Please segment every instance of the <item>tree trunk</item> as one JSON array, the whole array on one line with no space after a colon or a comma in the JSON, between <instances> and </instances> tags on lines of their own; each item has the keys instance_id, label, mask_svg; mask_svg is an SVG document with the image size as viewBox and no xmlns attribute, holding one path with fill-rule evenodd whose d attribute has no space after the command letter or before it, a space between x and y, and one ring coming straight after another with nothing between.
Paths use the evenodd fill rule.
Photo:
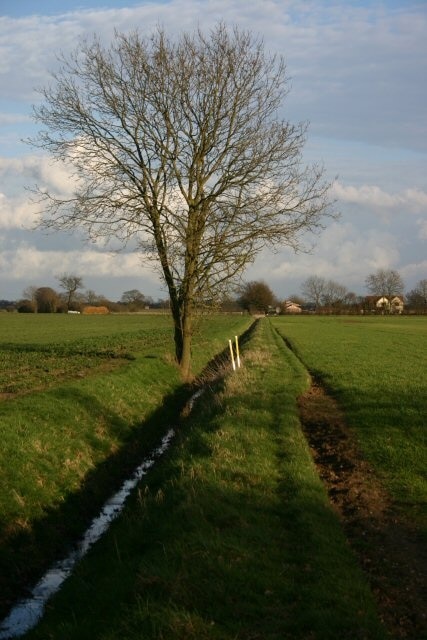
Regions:
<instances>
[{"instance_id":1,"label":"tree trunk","mask_svg":"<svg viewBox=\"0 0 427 640\"><path fill-rule=\"evenodd\" d=\"M171 308L174 321L174 331L175 351L176 359L180 369L182 377L184 381L190 381L192 377L191 368L191 350L192 328L192 319L191 312L177 303L172 303Z\"/></svg>"}]
</instances>

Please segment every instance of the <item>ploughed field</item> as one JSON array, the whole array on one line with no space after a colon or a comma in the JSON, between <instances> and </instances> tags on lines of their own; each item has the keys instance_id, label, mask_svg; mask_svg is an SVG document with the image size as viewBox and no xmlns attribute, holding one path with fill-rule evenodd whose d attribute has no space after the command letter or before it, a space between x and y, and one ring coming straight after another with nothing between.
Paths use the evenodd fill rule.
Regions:
<instances>
[{"instance_id":1,"label":"ploughed field","mask_svg":"<svg viewBox=\"0 0 427 640\"><path fill-rule=\"evenodd\" d=\"M243 367L235 373L212 363L199 379L206 389L190 414L181 412L193 390L181 384L173 356L172 325L168 316L30 316L0 315L0 483L0 616L5 617L10 606L80 535L108 497L172 425L178 432L167 454L146 477L106 536L93 548L48 607L46 618L27 637L42 638L253 638L360 638L425 637L427 622L423 612L397 607L402 592L394 585L389 603L384 596L397 576L380 565L370 569L373 555L394 555L397 541L381 546L367 524L375 499L366 497L365 474L369 485L378 487L377 500L384 508L373 527L383 540L381 526L400 532L410 560L416 560L426 528L426 388L427 322L422 318L284 317L260 320L241 341ZM237 335L245 334L252 320L243 316L217 316L201 320L194 338L193 356L196 375ZM334 402L326 411L324 403L308 404L313 382ZM359 470L358 493L345 487L356 480L341 474L340 466ZM410 598L415 609L424 578L418 570ZM366 514L348 517L361 495L365 496ZM327 442L328 451L320 451L318 443ZM335 499L347 490L345 502Z\"/></svg>"}]
</instances>

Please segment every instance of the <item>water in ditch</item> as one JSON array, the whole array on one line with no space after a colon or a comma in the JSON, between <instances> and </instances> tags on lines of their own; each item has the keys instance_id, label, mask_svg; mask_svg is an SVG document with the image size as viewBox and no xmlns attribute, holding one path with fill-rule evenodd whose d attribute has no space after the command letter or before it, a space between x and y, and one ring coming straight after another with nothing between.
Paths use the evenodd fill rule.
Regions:
<instances>
[{"instance_id":1,"label":"water in ditch","mask_svg":"<svg viewBox=\"0 0 427 640\"><path fill-rule=\"evenodd\" d=\"M156 461L167 449L174 435L174 430L170 429L163 438L160 445L138 466L129 479L124 482L120 489L106 502L99 515L94 519L76 548L71 551L68 556L53 565L31 591L31 596L17 603L0 625L0 639L5 640L20 637L36 625L42 616L47 602L53 594L57 592L63 583L70 575L76 563L85 555L88 550L105 532L111 523L120 513L124 506L126 498Z\"/></svg>"}]
</instances>

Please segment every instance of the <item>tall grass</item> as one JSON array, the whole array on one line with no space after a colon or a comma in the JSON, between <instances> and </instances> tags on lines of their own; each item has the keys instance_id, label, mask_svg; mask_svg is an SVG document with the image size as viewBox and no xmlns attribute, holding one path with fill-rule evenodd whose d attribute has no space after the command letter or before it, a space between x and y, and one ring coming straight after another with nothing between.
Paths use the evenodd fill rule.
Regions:
<instances>
[{"instance_id":1,"label":"tall grass","mask_svg":"<svg viewBox=\"0 0 427 640\"><path fill-rule=\"evenodd\" d=\"M181 424L178 441L146 478L120 518L101 542L96 545L53 601L45 620L27 638L78 639L174 640L179 639L263 640L352 638L379 639L387 637L378 620L369 590L347 545L314 467L298 419L296 398L308 385L306 371L265 321L259 324L244 352L244 368L206 392L196 405L192 415Z\"/></svg>"},{"instance_id":2,"label":"tall grass","mask_svg":"<svg viewBox=\"0 0 427 640\"><path fill-rule=\"evenodd\" d=\"M427 360L427 320L422 317L382 317L373 318L315 317L292 318L288 317L274 319L273 324L282 336L286 338L304 363L314 375L320 378L338 399L365 455L385 482L398 505L427 531L427 481L425 472L427 460L427 381L425 368Z\"/></svg>"}]
</instances>

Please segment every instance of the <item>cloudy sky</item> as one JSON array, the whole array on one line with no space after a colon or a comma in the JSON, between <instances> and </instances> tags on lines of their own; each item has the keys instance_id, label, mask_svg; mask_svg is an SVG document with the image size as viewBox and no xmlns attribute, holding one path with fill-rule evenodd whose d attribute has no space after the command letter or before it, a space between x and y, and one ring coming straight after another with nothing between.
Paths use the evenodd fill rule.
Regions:
<instances>
[{"instance_id":1,"label":"cloudy sky","mask_svg":"<svg viewBox=\"0 0 427 640\"><path fill-rule=\"evenodd\" d=\"M245 274L245 279L264 279L281 298L300 292L301 283L312 274L334 279L358 294L365 294L364 278L379 268L398 270L405 282L407 291L427 276L427 1L403 0L148 0L0 0L0 299L18 299L28 285L59 287L55 277L66 272L83 276L85 286L114 300L133 287L152 297L167 297L157 276L132 251L113 254L98 246L87 246L79 235L47 234L32 230L36 210L25 189L37 183L60 189L67 189L67 175L22 141L37 130L31 119L31 106L39 99L35 89L48 83L58 52L69 52L77 46L80 37L97 33L107 42L115 30L128 31L136 27L148 34L159 24L174 33L196 27L208 28L219 20L248 29L264 38L267 50L284 55L292 86L284 107L284 116L292 122L308 121L310 125L304 153L305 161L323 163L341 214L317 239L313 252L296 254L289 250L263 254Z\"/></svg>"}]
</instances>

